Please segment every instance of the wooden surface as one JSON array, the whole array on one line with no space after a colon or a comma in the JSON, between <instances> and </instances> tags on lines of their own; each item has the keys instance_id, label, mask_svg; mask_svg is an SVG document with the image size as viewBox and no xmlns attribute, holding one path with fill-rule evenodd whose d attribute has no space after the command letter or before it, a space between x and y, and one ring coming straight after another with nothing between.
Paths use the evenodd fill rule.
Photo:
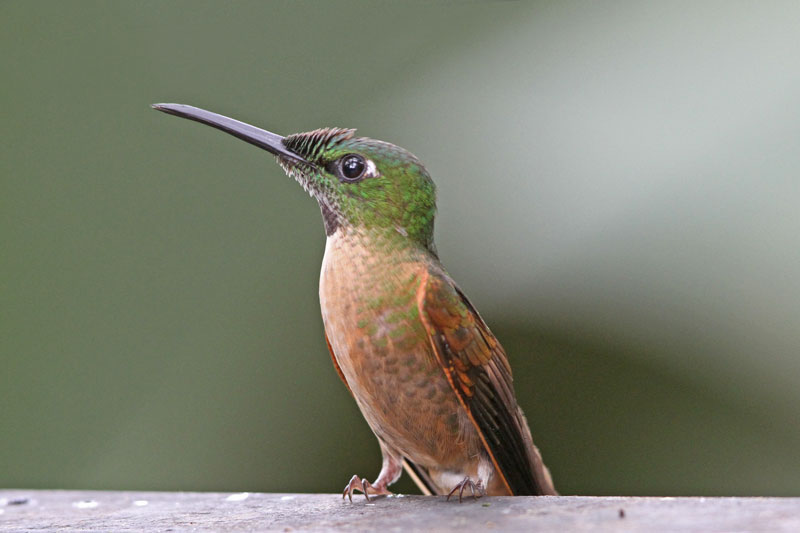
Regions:
<instances>
[{"instance_id":1,"label":"wooden surface","mask_svg":"<svg viewBox=\"0 0 800 533\"><path fill-rule=\"evenodd\" d=\"M389 497L367 504L361 496L351 504L338 495L322 494L196 493L0 490L0 531L64 530L69 531L359 531L375 530L384 531L526 531L659 532L678 531L710 533L755 531L774 532L800 532L800 498L669 498L593 497L500 497L448 502L438 497L409 496Z\"/></svg>"}]
</instances>

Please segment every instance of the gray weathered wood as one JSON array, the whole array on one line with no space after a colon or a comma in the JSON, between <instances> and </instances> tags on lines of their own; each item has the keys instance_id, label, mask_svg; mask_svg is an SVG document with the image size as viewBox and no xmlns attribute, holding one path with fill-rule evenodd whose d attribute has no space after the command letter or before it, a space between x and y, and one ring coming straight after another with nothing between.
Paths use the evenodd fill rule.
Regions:
<instances>
[{"instance_id":1,"label":"gray weathered wood","mask_svg":"<svg viewBox=\"0 0 800 533\"><path fill-rule=\"evenodd\" d=\"M360 496L352 504L342 500L340 495L318 494L204 493L0 490L0 531L64 530L69 531L289 531L298 530L350 532L372 530L397 531L467 531L489 529L493 531L590 531L594 532L643 531L659 533L676 531L695 532L783 531L800 533L800 498L656 498L634 497L499 497L468 500L461 504L438 497L398 496L381 499L369 504Z\"/></svg>"}]
</instances>

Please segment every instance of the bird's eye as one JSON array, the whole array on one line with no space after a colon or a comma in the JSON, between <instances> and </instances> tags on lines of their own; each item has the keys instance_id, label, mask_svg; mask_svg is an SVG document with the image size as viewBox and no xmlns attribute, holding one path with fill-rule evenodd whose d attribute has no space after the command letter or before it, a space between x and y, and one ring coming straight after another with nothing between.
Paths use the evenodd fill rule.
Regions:
<instances>
[{"instance_id":1,"label":"bird's eye","mask_svg":"<svg viewBox=\"0 0 800 533\"><path fill-rule=\"evenodd\" d=\"M362 156L354 154L349 154L340 159L340 164L341 176L347 181L356 181L363 177L366 166L364 158Z\"/></svg>"}]
</instances>

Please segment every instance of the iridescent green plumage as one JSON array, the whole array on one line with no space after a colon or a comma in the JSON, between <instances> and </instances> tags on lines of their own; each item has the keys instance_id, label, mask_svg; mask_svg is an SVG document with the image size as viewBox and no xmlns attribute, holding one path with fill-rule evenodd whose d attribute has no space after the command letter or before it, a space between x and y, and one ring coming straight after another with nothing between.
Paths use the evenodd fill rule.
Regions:
<instances>
[{"instance_id":1,"label":"iridescent green plumage","mask_svg":"<svg viewBox=\"0 0 800 533\"><path fill-rule=\"evenodd\" d=\"M283 163L284 169L318 200L325 216L327 209L335 215L336 223L397 232L430 249L433 245L433 228L436 209L435 187L429 175L417 158L407 151L392 144L367 138L355 137L355 130L335 128L328 128L287 136L284 143L286 147L304 157L311 164L300 164L290 161ZM330 166L347 154L358 154L377 165L377 175L352 183L342 183L329 170Z\"/></svg>"}]
</instances>

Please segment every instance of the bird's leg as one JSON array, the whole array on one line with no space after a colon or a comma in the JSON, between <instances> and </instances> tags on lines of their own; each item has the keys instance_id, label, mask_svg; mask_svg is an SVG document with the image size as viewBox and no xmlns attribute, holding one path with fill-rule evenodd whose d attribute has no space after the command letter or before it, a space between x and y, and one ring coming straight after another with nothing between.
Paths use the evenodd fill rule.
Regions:
<instances>
[{"instance_id":1,"label":"bird's leg","mask_svg":"<svg viewBox=\"0 0 800 533\"><path fill-rule=\"evenodd\" d=\"M447 502L458 490L458 500L460 504L463 498L463 494L468 486L474 499L477 499L485 495L486 491L482 480L479 480L476 484L468 475L451 490L447 497Z\"/></svg>"},{"instance_id":2,"label":"bird's leg","mask_svg":"<svg viewBox=\"0 0 800 533\"><path fill-rule=\"evenodd\" d=\"M343 499L346 495L352 503L352 495L354 491L359 491L363 493L368 501L370 501L370 495L375 496L388 495L392 494L387 487L398 479L402 473L402 460L394 453L381 441L380 445L383 458L381 471L374 483L370 483L367 479L362 479L358 475L354 475L344 489L343 494Z\"/></svg>"}]
</instances>

